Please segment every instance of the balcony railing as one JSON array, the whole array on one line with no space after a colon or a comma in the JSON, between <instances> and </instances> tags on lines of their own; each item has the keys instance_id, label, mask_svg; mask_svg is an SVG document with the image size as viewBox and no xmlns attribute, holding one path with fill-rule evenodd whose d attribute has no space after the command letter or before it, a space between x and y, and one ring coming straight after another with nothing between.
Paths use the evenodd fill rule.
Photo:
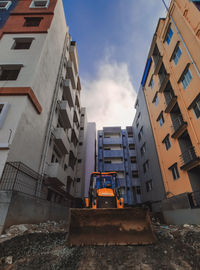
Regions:
<instances>
[{"instance_id":1,"label":"balcony railing","mask_svg":"<svg viewBox=\"0 0 200 270\"><path fill-rule=\"evenodd\" d=\"M162 60L163 58L160 54L158 55L153 57L155 65L154 75L155 73L155 75L158 74L158 70L159 71L162 64Z\"/></svg>"},{"instance_id":2,"label":"balcony railing","mask_svg":"<svg viewBox=\"0 0 200 270\"><path fill-rule=\"evenodd\" d=\"M169 74L165 73L163 73L159 75L160 84L159 85L159 92L163 92L166 86L169 79Z\"/></svg>"},{"instance_id":3,"label":"balcony railing","mask_svg":"<svg viewBox=\"0 0 200 270\"><path fill-rule=\"evenodd\" d=\"M173 131L172 138L176 138L178 137L186 130L187 126L187 122L185 122L182 116L183 115L179 115L175 120L172 120L173 124L172 129L173 127Z\"/></svg>"},{"instance_id":4,"label":"balcony railing","mask_svg":"<svg viewBox=\"0 0 200 270\"><path fill-rule=\"evenodd\" d=\"M170 112L176 103L177 100L177 96L173 95L175 94L171 92L167 93L164 94L165 98L166 104L165 112L168 113Z\"/></svg>"},{"instance_id":5,"label":"balcony railing","mask_svg":"<svg viewBox=\"0 0 200 270\"><path fill-rule=\"evenodd\" d=\"M199 157L197 157L195 149L192 145L190 148L189 148L180 155L181 163L181 169L186 170L190 170L188 169L194 168L194 167L199 165L199 161L200 161Z\"/></svg>"},{"instance_id":6,"label":"balcony railing","mask_svg":"<svg viewBox=\"0 0 200 270\"><path fill-rule=\"evenodd\" d=\"M103 152L104 157L123 157L123 150L104 150L104 154Z\"/></svg>"},{"instance_id":7,"label":"balcony railing","mask_svg":"<svg viewBox=\"0 0 200 270\"><path fill-rule=\"evenodd\" d=\"M75 103L75 92L72 88L72 87L70 79L63 79L62 83L63 87L63 99L68 101L70 107L73 107Z\"/></svg>"}]
</instances>

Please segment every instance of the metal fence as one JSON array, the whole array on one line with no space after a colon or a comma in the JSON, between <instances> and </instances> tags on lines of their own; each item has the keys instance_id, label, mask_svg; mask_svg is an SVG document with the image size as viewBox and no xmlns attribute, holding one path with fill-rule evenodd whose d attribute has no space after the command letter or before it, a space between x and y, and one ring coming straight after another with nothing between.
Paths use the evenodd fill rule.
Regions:
<instances>
[{"instance_id":1,"label":"metal fence","mask_svg":"<svg viewBox=\"0 0 200 270\"><path fill-rule=\"evenodd\" d=\"M181 163L183 165L185 165L197 159L197 155L196 154L195 149L193 146L189 148L180 155Z\"/></svg>"},{"instance_id":2,"label":"metal fence","mask_svg":"<svg viewBox=\"0 0 200 270\"><path fill-rule=\"evenodd\" d=\"M27 166L20 162L7 162L5 165L3 173L0 182L0 190L15 191L19 191L29 195L36 196L37 187L39 179L40 180L42 180L42 176L37 173L31 169ZM43 191L40 195L41 199L44 196Z\"/></svg>"}]
</instances>

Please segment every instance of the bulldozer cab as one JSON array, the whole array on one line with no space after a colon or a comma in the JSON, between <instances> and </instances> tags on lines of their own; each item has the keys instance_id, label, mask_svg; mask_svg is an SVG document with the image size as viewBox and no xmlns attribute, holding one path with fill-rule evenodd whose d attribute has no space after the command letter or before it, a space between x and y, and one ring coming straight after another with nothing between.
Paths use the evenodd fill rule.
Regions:
<instances>
[{"instance_id":1,"label":"bulldozer cab","mask_svg":"<svg viewBox=\"0 0 200 270\"><path fill-rule=\"evenodd\" d=\"M111 173L103 173L95 172L93 173L92 173L90 181L90 190L94 189L98 190L99 189L106 188L110 188L114 190L115 189L119 186L117 179L117 174L115 172Z\"/></svg>"}]
</instances>

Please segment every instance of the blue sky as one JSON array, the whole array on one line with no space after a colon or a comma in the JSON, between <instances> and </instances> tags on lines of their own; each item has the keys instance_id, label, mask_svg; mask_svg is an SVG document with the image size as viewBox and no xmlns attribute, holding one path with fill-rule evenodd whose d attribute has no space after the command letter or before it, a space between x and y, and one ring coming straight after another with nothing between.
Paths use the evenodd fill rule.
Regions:
<instances>
[{"instance_id":1,"label":"blue sky","mask_svg":"<svg viewBox=\"0 0 200 270\"><path fill-rule=\"evenodd\" d=\"M82 105L87 107L89 121L96 121L98 129L103 126L116 125L124 127L127 125L131 125L134 117L134 104L137 92L139 88L148 52L151 42L159 17L164 17L166 14L164 6L161 0L63 0L66 18L72 39L77 41L77 45L79 58L79 69L82 85ZM167 4L170 0L166 0Z\"/></svg>"}]
</instances>

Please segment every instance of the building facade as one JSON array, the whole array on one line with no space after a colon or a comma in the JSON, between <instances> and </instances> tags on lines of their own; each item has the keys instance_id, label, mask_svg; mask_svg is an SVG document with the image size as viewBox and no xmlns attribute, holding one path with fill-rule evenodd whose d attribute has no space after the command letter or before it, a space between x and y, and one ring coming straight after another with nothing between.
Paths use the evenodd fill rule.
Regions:
<instances>
[{"instance_id":1,"label":"building facade","mask_svg":"<svg viewBox=\"0 0 200 270\"><path fill-rule=\"evenodd\" d=\"M19 1L5 1L1 2L12 2L10 7L15 6L0 31L0 101L0 178L5 172L5 164L9 162L21 162L42 176L48 184L72 197L75 195L78 160L78 146L80 137L81 111L80 96L81 86L78 71L78 59L76 43L70 37L61 0L43 0L39 1L33 0L23 0ZM33 190L33 194L40 194L42 189L42 181L38 181L37 190Z\"/></svg>"},{"instance_id":2,"label":"building facade","mask_svg":"<svg viewBox=\"0 0 200 270\"><path fill-rule=\"evenodd\" d=\"M137 160L141 189L141 199L143 203L147 203L152 209L154 211L160 211L161 206L161 202L165 197L165 192L160 165L158 158L155 142L148 111L144 94L144 88L141 86L138 93L137 98L135 105L136 112L135 117L133 123L133 131L135 135L135 141L137 156Z\"/></svg>"},{"instance_id":3,"label":"building facade","mask_svg":"<svg viewBox=\"0 0 200 270\"><path fill-rule=\"evenodd\" d=\"M193 207L200 205L199 195L200 187L199 177L200 173L200 127L199 123L200 115L200 92L199 88L200 78L200 62L199 58L200 40L200 30L199 26L200 20L200 8L199 1L179 0L172 0L166 18L159 20L152 42L142 83L146 102L156 147L167 200L163 206L164 210Z\"/></svg>"},{"instance_id":4,"label":"building facade","mask_svg":"<svg viewBox=\"0 0 200 270\"><path fill-rule=\"evenodd\" d=\"M135 146L135 140L132 127L126 127L126 129L121 129L121 127L104 127L103 130L98 130L98 171L104 172L113 171L117 172L122 194L126 205L133 205L141 203L141 199L140 182L139 178Z\"/></svg>"}]
</instances>

